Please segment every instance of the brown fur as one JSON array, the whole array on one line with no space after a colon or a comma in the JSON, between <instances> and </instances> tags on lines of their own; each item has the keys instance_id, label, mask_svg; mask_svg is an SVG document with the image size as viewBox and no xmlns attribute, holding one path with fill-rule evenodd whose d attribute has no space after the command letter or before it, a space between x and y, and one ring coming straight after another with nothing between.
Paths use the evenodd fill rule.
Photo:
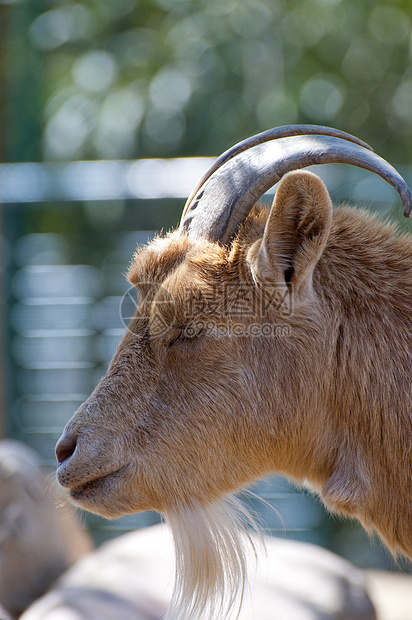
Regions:
<instances>
[{"instance_id":1,"label":"brown fur","mask_svg":"<svg viewBox=\"0 0 412 620\"><path fill-rule=\"evenodd\" d=\"M59 479L80 506L110 517L152 508L170 515L199 506L210 506L257 478L275 470L299 482L307 481L331 511L357 517L368 530L376 530L394 552L399 550L412 557L411 480L412 463L411 368L412 338L412 240L363 212L341 207L332 212L328 193L319 179L306 171L287 174L281 182L270 214L256 206L229 248L172 233L136 254L129 272L130 283L142 288L143 300L122 341L104 379L67 426L62 445L77 444L76 451L59 466ZM270 336L251 333L256 323L283 327ZM246 308L264 308L262 313L239 312L239 304L246 301ZM204 325L219 325L220 332L204 333Z\"/></svg>"}]
</instances>

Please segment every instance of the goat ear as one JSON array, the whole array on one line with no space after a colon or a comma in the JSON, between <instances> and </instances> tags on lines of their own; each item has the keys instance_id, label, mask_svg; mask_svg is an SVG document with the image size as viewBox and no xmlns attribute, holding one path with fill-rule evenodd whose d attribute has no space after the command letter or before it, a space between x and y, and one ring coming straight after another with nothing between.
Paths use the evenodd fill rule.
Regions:
<instances>
[{"instance_id":1,"label":"goat ear","mask_svg":"<svg viewBox=\"0 0 412 620\"><path fill-rule=\"evenodd\" d=\"M280 181L264 231L263 239L251 248L249 258L255 280L262 282L269 282L286 285L294 292L305 292L310 288L313 270L323 251L330 231L332 212L332 204L327 190L321 179L309 171L296 171L286 174Z\"/></svg>"}]
</instances>

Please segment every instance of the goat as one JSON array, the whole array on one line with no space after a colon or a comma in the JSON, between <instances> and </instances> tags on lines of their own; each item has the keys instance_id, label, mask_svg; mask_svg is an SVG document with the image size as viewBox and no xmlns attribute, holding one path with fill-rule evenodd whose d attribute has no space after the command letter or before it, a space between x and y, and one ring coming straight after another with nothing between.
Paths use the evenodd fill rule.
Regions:
<instances>
[{"instance_id":1,"label":"goat","mask_svg":"<svg viewBox=\"0 0 412 620\"><path fill-rule=\"evenodd\" d=\"M32 601L42 595L63 572L79 558L92 550L92 543L73 514L67 514L57 507L58 499L40 466L40 458L33 449L15 440L2 440L0 446L0 620L3 607L12 618L17 618Z\"/></svg>"},{"instance_id":2,"label":"goat","mask_svg":"<svg viewBox=\"0 0 412 620\"><path fill-rule=\"evenodd\" d=\"M399 173L357 138L333 129L313 126L292 126L261 133L224 153L201 180L186 204L179 229L136 252L127 277L140 292L139 304L104 378L68 423L56 447L59 481L77 506L110 518L151 508L164 514L172 527L176 548L176 581L174 595L166 617L181 620L229 617L236 612L245 586L246 551L239 533L252 520L233 494L256 479L275 471L311 488L332 512L357 518L368 531L377 531L392 552L412 556L412 530L410 480L412 463L411 368L412 336L412 239L365 212L343 207L333 210L325 184L312 172L301 170L309 165L338 162L356 165L379 174L399 191L406 216L412 215L412 195ZM264 192L280 180L271 210L254 205Z\"/></svg>"}]
</instances>

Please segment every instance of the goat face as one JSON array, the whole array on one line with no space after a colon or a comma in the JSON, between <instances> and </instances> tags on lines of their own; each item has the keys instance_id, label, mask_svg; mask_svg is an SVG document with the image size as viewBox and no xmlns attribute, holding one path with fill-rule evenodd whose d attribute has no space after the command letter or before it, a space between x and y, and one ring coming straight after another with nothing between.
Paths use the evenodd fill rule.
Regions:
<instances>
[{"instance_id":1,"label":"goat face","mask_svg":"<svg viewBox=\"0 0 412 620\"><path fill-rule=\"evenodd\" d=\"M110 517L153 508L166 513L176 505L211 502L273 469L286 470L291 448L298 449L299 426L297 398L309 399L303 388L309 368L313 386L323 344L319 334L324 327L320 305L312 284L313 270L328 236L331 216L330 199L321 181L311 173L292 173L282 181L269 220L265 211L254 211L230 248L176 234L157 241L136 256L128 278L139 289L141 301L104 379L68 424L57 448L60 463L58 479L80 506Z\"/></svg>"}]
</instances>

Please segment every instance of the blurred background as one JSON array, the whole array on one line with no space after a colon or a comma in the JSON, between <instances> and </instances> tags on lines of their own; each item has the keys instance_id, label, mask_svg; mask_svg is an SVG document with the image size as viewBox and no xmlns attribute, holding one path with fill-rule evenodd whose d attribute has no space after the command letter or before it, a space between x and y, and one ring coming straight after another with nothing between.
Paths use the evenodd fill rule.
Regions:
<instances>
[{"instance_id":1,"label":"blurred background","mask_svg":"<svg viewBox=\"0 0 412 620\"><path fill-rule=\"evenodd\" d=\"M295 123L327 124L358 135L394 164L412 183L412 0L109 0L0 0L0 57L1 369L1 435L22 440L40 453L45 468L54 469L54 445L64 425L102 376L124 330L118 309L128 288L124 276L136 243L145 243L157 231L175 226L189 190L211 160L239 140L273 126ZM380 543L369 540L358 525L328 517L316 499L275 476L256 488L267 503L251 500L274 535L320 543L362 566L393 567ZM407 231L412 224L404 219L396 193L376 176L343 166L326 166L319 170L336 202L350 200L394 220ZM159 521L157 514L147 513L109 522L91 515L84 518L98 544L124 531Z\"/></svg>"}]
</instances>

